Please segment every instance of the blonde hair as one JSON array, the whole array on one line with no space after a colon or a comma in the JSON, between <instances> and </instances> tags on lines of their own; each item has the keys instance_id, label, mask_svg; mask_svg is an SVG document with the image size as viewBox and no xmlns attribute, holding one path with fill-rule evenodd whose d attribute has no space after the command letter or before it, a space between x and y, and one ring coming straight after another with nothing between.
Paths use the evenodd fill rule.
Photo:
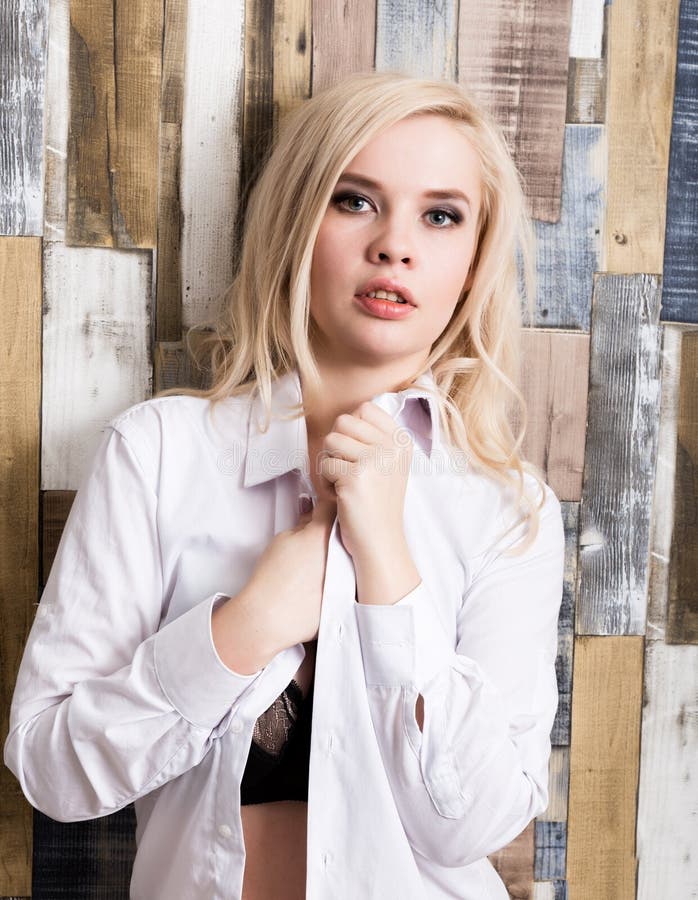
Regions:
<instances>
[{"instance_id":1,"label":"blonde hair","mask_svg":"<svg viewBox=\"0 0 698 900\"><path fill-rule=\"evenodd\" d=\"M312 97L289 115L249 197L239 263L218 319L212 324L211 383L208 389L174 388L157 394L185 393L209 398L213 404L230 396L258 390L266 411L265 430L271 416L271 381L296 368L302 378L305 408L294 408L294 417L306 412L322 386L310 342L310 270L316 236L338 178L351 160L375 135L407 117L432 114L447 118L469 139L481 162L482 200L471 287L460 296L449 324L432 347L425 365L396 389L404 389L431 366L446 442L466 452L473 467L516 490L515 505L527 527L527 537L517 552L523 551L538 534L538 512L544 501L543 479L538 469L519 456L527 421L525 402L519 388L521 309L518 262L521 267L529 316L534 296L533 235L520 179L499 128L462 87L454 83L422 80L391 72L367 72L354 75ZM541 494L537 505L525 489L524 472L532 474ZM516 436L509 421L517 406L520 425Z\"/></svg>"}]
</instances>

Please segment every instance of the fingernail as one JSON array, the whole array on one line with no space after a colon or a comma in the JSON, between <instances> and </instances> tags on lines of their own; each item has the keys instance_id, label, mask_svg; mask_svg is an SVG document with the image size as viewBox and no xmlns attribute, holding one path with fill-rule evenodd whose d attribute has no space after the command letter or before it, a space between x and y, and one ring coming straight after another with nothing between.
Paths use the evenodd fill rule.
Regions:
<instances>
[{"instance_id":1,"label":"fingernail","mask_svg":"<svg viewBox=\"0 0 698 900\"><path fill-rule=\"evenodd\" d=\"M299 494L298 502L299 514L304 514L313 511L313 504L311 496L307 493Z\"/></svg>"}]
</instances>

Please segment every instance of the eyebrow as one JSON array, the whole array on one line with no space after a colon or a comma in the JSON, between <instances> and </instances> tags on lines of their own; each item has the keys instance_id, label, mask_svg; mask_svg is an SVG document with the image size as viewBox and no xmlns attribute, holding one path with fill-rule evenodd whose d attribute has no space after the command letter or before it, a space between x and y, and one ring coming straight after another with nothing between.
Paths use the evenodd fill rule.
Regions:
<instances>
[{"instance_id":1,"label":"eyebrow","mask_svg":"<svg viewBox=\"0 0 698 900\"><path fill-rule=\"evenodd\" d=\"M446 200L451 199L458 199L466 203L469 208L473 208L471 202L468 196L460 190L455 188L447 188L439 190L429 190L424 192L423 196L430 199ZM380 183L360 174L345 172L339 178L337 183L350 182L366 188L382 191L382 187Z\"/></svg>"}]
</instances>

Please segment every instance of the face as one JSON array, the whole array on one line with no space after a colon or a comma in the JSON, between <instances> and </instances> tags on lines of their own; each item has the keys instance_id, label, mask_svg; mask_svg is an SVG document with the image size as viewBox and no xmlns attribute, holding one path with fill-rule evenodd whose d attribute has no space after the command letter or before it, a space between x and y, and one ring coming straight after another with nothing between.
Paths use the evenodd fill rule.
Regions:
<instances>
[{"instance_id":1,"label":"face","mask_svg":"<svg viewBox=\"0 0 698 900\"><path fill-rule=\"evenodd\" d=\"M316 332L315 350L335 362L372 365L402 360L409 366L421 364L449 321L464 287L469 287L469 270L476 248L478 215L481 202L480 164L475 149L454 124L436 114L403 119L372 139L350 162L337 183L319 231L312 260L310 309ZM388 291L388 298L370 298L371 292ZM395 302L395 293L409 303Z\"/></svg>"}]
</instances>

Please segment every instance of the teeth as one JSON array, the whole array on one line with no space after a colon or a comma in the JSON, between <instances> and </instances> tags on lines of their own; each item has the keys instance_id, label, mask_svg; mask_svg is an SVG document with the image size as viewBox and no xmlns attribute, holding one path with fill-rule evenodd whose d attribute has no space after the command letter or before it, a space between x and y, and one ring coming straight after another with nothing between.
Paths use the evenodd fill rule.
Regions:
<instances>
[{"instance_id":1,"label":"teeth","mask_svg":"<svg viewBox=\"0 0 698 900\"><path fill-rule=\"evenodd\" d=\"M390 291L379 290L377 291L370 291L366 293L368 297L384 299L404 304L407 302L397 293Z\"/></svg>"}]
</instances>

